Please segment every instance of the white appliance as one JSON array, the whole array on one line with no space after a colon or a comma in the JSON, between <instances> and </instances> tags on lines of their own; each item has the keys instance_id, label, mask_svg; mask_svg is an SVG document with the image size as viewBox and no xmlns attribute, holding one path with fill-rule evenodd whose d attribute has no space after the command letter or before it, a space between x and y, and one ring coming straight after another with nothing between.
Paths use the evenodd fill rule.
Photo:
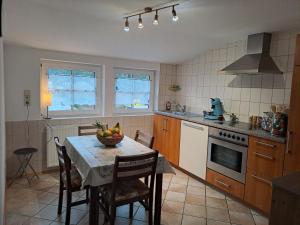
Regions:
<instances>
[{"instance_id":1,"label":"white appliance","mask_svg":"<svg viewBox=\"0 0 300 225\"><path fill-rule=\"evenodd\" d=\"M206 176L207 149L208 143L208 127L203 125L198 124L186 121L181 121L181 132L179 166L189 172L205 180Z\"/></svg>"}]
</instances>

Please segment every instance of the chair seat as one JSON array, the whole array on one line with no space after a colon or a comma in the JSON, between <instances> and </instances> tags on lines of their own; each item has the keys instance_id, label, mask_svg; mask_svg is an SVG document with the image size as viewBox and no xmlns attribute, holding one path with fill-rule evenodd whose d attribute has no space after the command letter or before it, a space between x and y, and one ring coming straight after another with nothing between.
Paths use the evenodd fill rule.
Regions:
<instances>
[{"instance_id":1,"label":"chair seat","mask_svg":"<svg viewBox=\"0 0 300 225\"><path fill-rule=\"evenodd\" d=\"M117 203L120 202L125 202L129 200L139 198L150 194L150 190L147 185L144 184L144 183L137 179L137 180L128 181L124 182L119 182L117 186L115 200ZM102 196L106 202L110 202L111 198L112 188L112 184L108 184L100 187L100 192Z\"/></svg>"},{"instance_id":2,"label":"chair seat","mask_svg":"<svg viewBox=\"0 0 300 225\"><path fill-rule=\"evenodd\" d=\"M76 168L77 167L72 166L71 170L70 171L71 179L71 183L72 189L80 189L82 185L82 179L80 174ZM67 177L65 172L63 172L62 174L62 178L65 188L67 184Z\"/></svg>"}]
</instances>

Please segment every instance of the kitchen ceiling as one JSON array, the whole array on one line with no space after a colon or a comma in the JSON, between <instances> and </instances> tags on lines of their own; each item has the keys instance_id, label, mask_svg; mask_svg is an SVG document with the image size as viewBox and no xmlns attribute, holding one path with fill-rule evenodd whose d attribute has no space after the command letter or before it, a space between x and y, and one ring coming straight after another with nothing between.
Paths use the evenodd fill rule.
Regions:
<instances>
[{"instance_id":1,"label":"kitchen ceiling","mask_svg":"<svg viewBox=\"0 0 300 225\"><path fill-rule=\"evenodd\" d=\"M39 48L79 53L159 62L170 63L179 63L192 58L210 48L221 47L228 42L247 38L248 34L263 32L274 32L300 28L300 0L194 0L184 1L176 8L179 18L177 23L172 22L171 10L160 11L158 27L152 24L154 15L150 14L143 16L144 29L140 30L137 27L137 21L130 21L130 32L123 32L124 21L123 15L149 6L153 6L169 2L158 0L83 0L4 0L3 34L5 43L11 43Z\"/></svg>"}]
</instances>

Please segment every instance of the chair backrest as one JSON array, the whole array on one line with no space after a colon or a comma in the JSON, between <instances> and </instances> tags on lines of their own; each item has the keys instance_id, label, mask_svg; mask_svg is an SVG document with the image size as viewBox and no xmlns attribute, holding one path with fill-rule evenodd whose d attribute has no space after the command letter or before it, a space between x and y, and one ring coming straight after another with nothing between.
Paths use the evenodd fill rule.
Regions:
<instances>
[{"instance_id":1,"label":"chair backrest","mask_svg":"<svg viewBox=\"0 0 300 225\"><path fill-rule=\"evenodd\" d=\"M158 151L154 151L149 153L139 155L125 156L116 156L115 161L113 177L112 190L112 202L115 198L115 192L119 182L122 181L127 181L134 180L150 176L150 190L152 194L153 192L154 182L155 178L156 170L158 155Z\"/></svg>"},{"instance_id":2,"label":"chair backrest","mask_svg":"<svg viewBox=\"0 0 300 225\"><path fill-rule=\"evenodd\" d=\"M79 126L78 129L78 136L92 135L96 135L97 131L97 127L95 126Z\"/></svg>"},{"instance_id":3,"label":"chair backrest","mask_svg":"<svg viewBox=\"0 0 300 225\"><path fill-rule=\"evenodd\" d=\"M55 141L58 158L60 171L60 178L62 182L62 173L65 173L67 181L67 184L65 184L69 187L71 187L71 170L72 164L71 160L68 155L66 151L66 149L64 145L60 144L59 139L58 137L54 137L54 141Z\"/></svg>"},{"instance_id":4,"label":"chair backrest","mask_svg":"<svg viewBox=\"0 0 300 225\"><path fill-rule=\"evenodd\" d=\"M153 147L154 141L154 137L144 133L139 130L137 130L136 133L135 138L134 140L152 149Z\"/></svg>"}]
</instances>

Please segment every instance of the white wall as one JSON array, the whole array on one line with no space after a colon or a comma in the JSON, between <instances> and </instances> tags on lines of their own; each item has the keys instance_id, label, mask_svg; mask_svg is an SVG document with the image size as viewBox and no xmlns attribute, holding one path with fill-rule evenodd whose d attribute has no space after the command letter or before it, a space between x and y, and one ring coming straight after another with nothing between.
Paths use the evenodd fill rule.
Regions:
<instances>
[{"instance_id":1,"label":"white wall","mask_svg":"<svg viewBox=\"0 0 300 225\"><path fill-rule=\"evenodd\" d=\"M37 49L13 45L4 44L5 83L6 117L6 121L20 121L25 120L25 109L23 101L23 90L31 90L31 95L30 120L37 120L41 118L40 113L40 58L67 61L87 63L103 65L105 70L104 76L105 84L105 109L104 116L111 116L113 113L113 104L114 100L113 89L114 76L113 71L113 67L135 68L153 70L156 72L157 80L159 79L160 64L159 63L113 58L98 56L94 56L54 51Z\"/></svg>"},{"instance_id":2,"label":"white wall","mask_svg":"<svg viewBox=\"0 0 300 225\"><path fill-rule=\"evenodd\" d=\"M5 139L6 141L5 134L5 118L4 99L4 86L3 57L3 41L1 37L0 39L0 225L4 224L4 217L3 219L4 211L5 190L5 167L6 169L5 162L5 158L6 153L5 148Z\"/></svg>"}]
</instances>

